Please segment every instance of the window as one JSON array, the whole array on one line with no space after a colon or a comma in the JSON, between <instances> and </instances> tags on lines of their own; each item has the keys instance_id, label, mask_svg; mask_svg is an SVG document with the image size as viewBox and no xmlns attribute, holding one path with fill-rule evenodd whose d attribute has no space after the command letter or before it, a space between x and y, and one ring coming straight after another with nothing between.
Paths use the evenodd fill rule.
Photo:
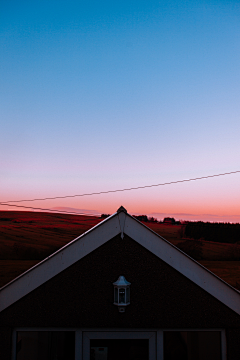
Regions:
<instances>
[{"instance_id":1,"label":"window","mask_svg":"<svg viewBox=\"0 0 240 360\"><path fill-rule=\"evenodd\" d=\"M156 331L134 331L115 329L111 331L82 331L82 348L83 360L151 360L156 359Z\"/></svg>"},{"instance_id":2,"label":"window","mask_svg":"<svg viewBox=\"0 0 240 360\"><path fill-rule=\"evenodd\" d=\"M75 332L71 331L18 331L17 334L16 360L68 360L75 360Z\"/></svg>"},{"instance_id":3,"label":"window","mask_svg":"<svg viewBox=\"0 0 240 360\"><path fill-rule=\"evenodd\" d=\"M99 339L101 340L95 339L97 340L90 340L90 360L145 360L149 360L149 343L148 339Z\"/></svg>"},{"instance_id":4,"label":"window","mask_svg":"<svg viewBox=\"0 0 240 360\"><path fill-rule=\"evenodd\" d=\"M129 360L150 360L154 359L169 360L226 360L226 341L224 329L183 329L179 330L171 329L149 329L146 331L143 329L109 329L106 331L102 329L60 328L16 328L13 333L13 360L116 360L120 359Z\"/></svg>"},{"instance_id":5,"label":"window","mask_svg":"<svg viewBox=\"0 0 240 360\"><path fill-rule=\"evenodd\" d=\"M164 360L221 360L221 331L164 331L164 337L163 341L164 349Z\"/></svg>"}]
</instances>

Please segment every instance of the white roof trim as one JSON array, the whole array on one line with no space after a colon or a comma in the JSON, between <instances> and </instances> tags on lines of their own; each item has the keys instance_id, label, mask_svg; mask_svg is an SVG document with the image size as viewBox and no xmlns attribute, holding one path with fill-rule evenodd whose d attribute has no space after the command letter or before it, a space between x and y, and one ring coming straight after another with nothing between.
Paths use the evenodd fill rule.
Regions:
<instances>
[{"instance_id":1,"label":"white roof trim","mask_svg":"<svg viewBox=\"0 0 240 360\"><path fill-rule=\"evenodd\" d=\"M163 238L134 218L122 211L114 214L91 229L62 248L0 289L0 312L47 281L111 239L120 233L121 235L126 234L148 250L185 276L227 306L240 315L240 293L235 289L187 255Z\"/></svg>"}]
</instances>

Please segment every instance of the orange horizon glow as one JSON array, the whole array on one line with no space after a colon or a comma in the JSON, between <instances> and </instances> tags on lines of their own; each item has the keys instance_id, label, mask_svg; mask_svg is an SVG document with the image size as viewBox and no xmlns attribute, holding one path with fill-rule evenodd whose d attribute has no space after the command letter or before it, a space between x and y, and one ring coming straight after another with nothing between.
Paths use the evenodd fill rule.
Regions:
<instances>
[{"instance_id":1,"label":"orange horizon glow","mask_svg":"<svg viewBox=\"0 0 240 360\"><path fill-rule=\"evenodd\" d=\"M123 205L131 215L143 215L152 216L162 221L164 217L173 217L177 220L213 222L221 222L240 223L240 215L236 213L222 213L218 211L214 213L208 211L202 212L186 211L189 209L180 209L182 208L172 210L168 209L148 209L149 207L144 208L142 206L137 209L131 206L124 206L124 203L121 203L113 208L105 207L104 206L100 209L80 209L76 207L66 206L60 207L62 206L45 206L41 208L48 209L43 212L61 213L53 210L59 210L63 211L62 215L66 212L73 213L82 213L88 215L99 215L103 213L107 214L111 214L115 213L120 206ZM1 206L0 211L28 211L39 212L42 210L33 210L24 208L6 207ZM42 206L35 206L38 207L40 208Z\"/></svg>"},{"instance_id":2,"label":"orange horizon glow","mask_svg":"<svg viewBox=\"0 0 240 360\"><path fill-rule=\"evenodd\" d=\"M217 221L215 222L240 222L240 209L239 204L240 194L240 190L238 185L239 175L225 177L188 183L137 190L111 193L91 196L73 197L62 199L17 203L17 205L23 205L31 207L46 209L50 209L62 207L84 210L99 214L103 213L112 214L122 205L127 209L130 214L144 214L153 216L162 219L167 216L171 216L177 219L188 220ZM87 188L82 187L82 191L78 191L82 186L74 187L66 186L66 189L62 186L58 188L53 186L33 188L24 186L20 191L5 191L2 201L41 198L83 193L83 194L114 189L112 184L108 188L106 184L96 186L90 183ZM0 206L0 210L14 210L31 211L31 208L27 209L7 206ZM132 187L122 183L116 183L115 189Z\"/></svg>"}]
</instances>

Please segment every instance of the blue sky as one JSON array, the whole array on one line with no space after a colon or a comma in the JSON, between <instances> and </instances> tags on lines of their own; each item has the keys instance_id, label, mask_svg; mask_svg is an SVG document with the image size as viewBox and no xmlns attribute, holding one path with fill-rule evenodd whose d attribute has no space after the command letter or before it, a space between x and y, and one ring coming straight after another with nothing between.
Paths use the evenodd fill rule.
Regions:
<instances>
[{"instance_id":1,"label":"blue sky","mask_svg":"<svg viewBox=\"0 0 240 360\"><path fill-rule=\"evenodd\" d=\"M143 185L230 171L239 170L240 156L239 136L240 132L240 3L235 1L22 1L0 1L0 51L1 131L0 154L1 199L5 201L26 198L64 195ZM240 198L239 183L240 175L233 175L225 179L207 180L195 185L167 187L125 194L48 203L43 206L67 206L113 212L123 203L131 212L207 213L230 216L240 214L238 206Z\"/></svg>"}]
</instances>

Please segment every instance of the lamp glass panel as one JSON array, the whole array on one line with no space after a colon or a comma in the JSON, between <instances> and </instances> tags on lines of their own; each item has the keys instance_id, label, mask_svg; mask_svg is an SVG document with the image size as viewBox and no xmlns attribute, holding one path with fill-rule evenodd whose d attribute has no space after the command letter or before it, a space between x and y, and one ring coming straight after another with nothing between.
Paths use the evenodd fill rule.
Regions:
<instances>
[{"instance_id":1,"label":"lamp glass panel","mask_svg":"<svg viewBox=\"0 0 240 360\"><path fill-rule=\"evenodd\" d=\"M125 289L124 288L120 288L119 291L119 302L120 304L124 304L126 302L125 299Z\"/></svg>"}]
</instances>

